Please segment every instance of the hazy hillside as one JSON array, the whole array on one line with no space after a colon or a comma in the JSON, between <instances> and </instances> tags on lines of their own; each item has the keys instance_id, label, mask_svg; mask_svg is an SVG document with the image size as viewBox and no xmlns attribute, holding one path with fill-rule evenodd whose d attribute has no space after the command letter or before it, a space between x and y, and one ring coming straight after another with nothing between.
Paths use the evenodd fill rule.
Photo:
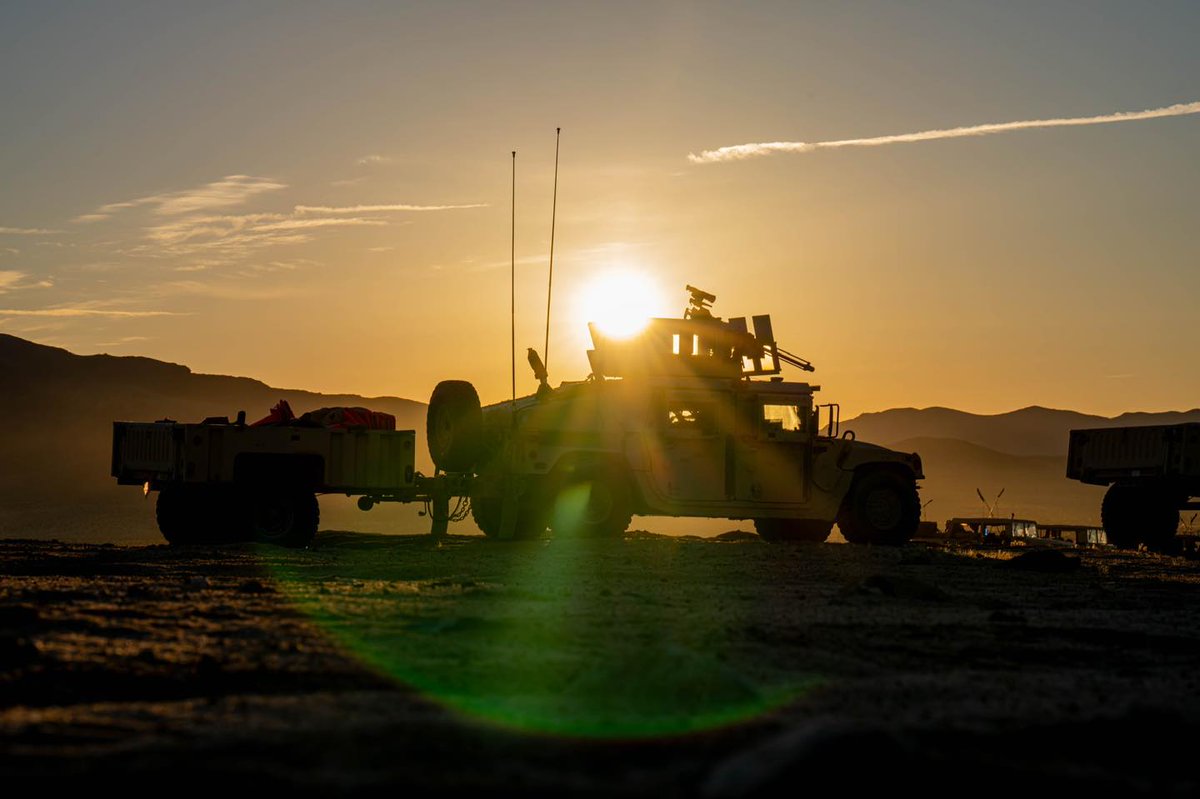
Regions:
<instances>
[{"instance_id":1,"label":"hazy hillside","mask_svg":"<svg viewBox=\"0 0 1200 799\"><path fill-rule=\"evenodd\" d=\"M208 416L234 416L244 409L250 422L262 418L279 399L286 399L297 414L324 406L364 406L396 415L398 428L418 430L418 468L430 469L424 442L424 403L393 397L368 398L275 388L250 378L194 374L187 367L139 357L83 356L0 333L0 412L7 421L0 443L0 536L55 534L64 537L157 538L152 508L133 487L118 488L109 476L112 421L117 420L152 420L168 418L197 422ZM363 514L343 498L331 497L321 503L328 524L367 530L415 517L415 510L390 507Z\"/></svg>"},{"instance_id":2,"label":"hazy hillside","mask_svg":"<svg viewBox=\"0 0 1200 799\"><path fill-rule=\"evenodd\" d=\"M997 506L997 515L1029 518L1043 522L1074 523L1097 523L1104 488L1085 485L1065 478L1065 458L1054 456L1018 456L1000 452L960 440L922 437L908 439L893 443L898 450L920 452L928 480L922 482L921 497L923 502L929 502L924 517L942 524L952 516L983 516L983 507L976 493L978 488L990 502L1004 488L1004 493Z\"/></svg>"},{"instance_id":3,"label":"hazy hillside","mask_svg":"<svg viewBox=\"0 0 1200 799\"><path fill-rule=\"evenodd\" d=\"M888 445L910 438L956 439L1005 453L1030 456L1065 456L1068 444L1068 433L1071 428L1104 427L1200 422L1200 408L1184 412L1128 413L1110 418L1069 411L1033 406L998 415L980 415L939 407L921 409L903 408L865 414L843 423L843 428L853 429L860 439Z\"/></svg>"}]
</instances>

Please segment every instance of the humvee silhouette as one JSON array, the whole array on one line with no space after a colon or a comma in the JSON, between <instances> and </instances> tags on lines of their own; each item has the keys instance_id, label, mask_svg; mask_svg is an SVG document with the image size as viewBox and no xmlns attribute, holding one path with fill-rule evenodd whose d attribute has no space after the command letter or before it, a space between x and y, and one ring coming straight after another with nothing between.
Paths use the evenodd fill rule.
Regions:
<instances>
[{"instance_id":1,"label":"humvee silhouette","mask_svg":"<svg viewBox=\"0 0 1200 799\"><path fill-rule=\"evenodd\" d=\"M752 519L760 536L771 541L824 541L835 522L849 542L900 545L914 536L920 516L917 481L924 477L919 456L857 441L850 430L840 434L837 405L814 405L815 385L778 378L782 363L813 371L810 363L777 346L768 316L754 316L752 333L743 317L724 321L710 312L715 296L688 286L692 300L682 319L652 319L642 333L626 341L608 336L589 324L594 349L588 352L592 372L587 380L550 388L536 352L529 359L542 384L536 394L482 407L474 386L462 380L443 381L432 392L427 419L427 439L435 465L445 473L469 475L472 517L487 536L530 539L551 530L557 535L601 537L622 535L635 515ZM822 434L821 408L828 408Z\"/></svg>"}]
</instances>

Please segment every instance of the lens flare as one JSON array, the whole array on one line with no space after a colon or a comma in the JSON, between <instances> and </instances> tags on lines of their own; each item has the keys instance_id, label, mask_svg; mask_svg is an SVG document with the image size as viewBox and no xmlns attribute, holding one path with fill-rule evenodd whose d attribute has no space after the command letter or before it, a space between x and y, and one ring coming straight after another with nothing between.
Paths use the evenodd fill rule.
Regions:
<instances>
[{"instance_id":1,"label":"lens flare","mask_svg":"<svg viewBox=\"0 0 1200 799\"><path fill-rule=\"evenodd\" d=\"M778 657L778 649L761 643L759 626L773 618L772 600L756 591L754 599L714 605L710 582L690 579L678 570L705 551L724 552L715 545L652 536L634 541L561 538L503 544L457 535L437 543L426 536L381 537L325 532L320 549L302 553L263 547L257 549L282 593L347 652L378 674L387 676L471 720L521 732L580 738L627 739L678 735L754 721L794 701L825 682L825 678ZM591 497L575 496L575 511L585 515ZM758 632L722 642L742 626ZM629 546L643 550L641 558L630 558Z\"/></svg>"}]
</instances>

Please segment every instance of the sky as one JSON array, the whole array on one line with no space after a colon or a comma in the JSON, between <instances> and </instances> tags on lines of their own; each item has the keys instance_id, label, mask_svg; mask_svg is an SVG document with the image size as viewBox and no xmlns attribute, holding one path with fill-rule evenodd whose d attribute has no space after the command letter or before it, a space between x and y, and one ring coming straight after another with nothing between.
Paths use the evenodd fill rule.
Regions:
<instances>
[{"instance_id":1,"label":"sky","mask_svg":"<svg viewBox=\"0 0 1200 799\"><path fill-rule=\"evenodd\" d=\"M196 371L251 376L281 387L426 399L439 379L471 379L487 402L510 393L510 253L516 256L517 349L543 347L556 128L562 127L549 362L552 383L586 377L587 322L610 274L636 274L647 284L638 301L657 315L678 315L689 283L716 294L721 317L771 313L779 343L815 363L823 401L841 402L844 416L894 407L944 406L993 414L1035 404L1102 414L1200 407L1200 374L1186 368L1199 337L1192 316L1200 280L1200 52L1200 4L1161 2L524 3L264 2L0 2L0 331L83 353L142 355L187 365ZM536 387L521 358L518 391ZM510 243L515 149L515 247Z\"/></svg>"}]
</instances>

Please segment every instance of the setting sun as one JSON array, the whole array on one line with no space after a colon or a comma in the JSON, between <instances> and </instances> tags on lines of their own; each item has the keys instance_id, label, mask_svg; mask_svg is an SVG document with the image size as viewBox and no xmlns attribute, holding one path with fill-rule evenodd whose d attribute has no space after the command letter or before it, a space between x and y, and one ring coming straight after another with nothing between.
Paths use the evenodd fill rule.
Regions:
<instances>
[{"instance_id":1,"label":"setting sun","mask_svg":"<svg viewBox=\"0 0 1200 799\"><path fill-rule=\"evenodd\" d=\"M665 311L666 305L663 292L657 283L644 272L631 269L620 269L606 272L598 275L580 288L575 297L576 314L585 322L594 322L601 331L610 336L621 338L628 338L640 332L652 317Z\"/></svg>"}]
</instances>

